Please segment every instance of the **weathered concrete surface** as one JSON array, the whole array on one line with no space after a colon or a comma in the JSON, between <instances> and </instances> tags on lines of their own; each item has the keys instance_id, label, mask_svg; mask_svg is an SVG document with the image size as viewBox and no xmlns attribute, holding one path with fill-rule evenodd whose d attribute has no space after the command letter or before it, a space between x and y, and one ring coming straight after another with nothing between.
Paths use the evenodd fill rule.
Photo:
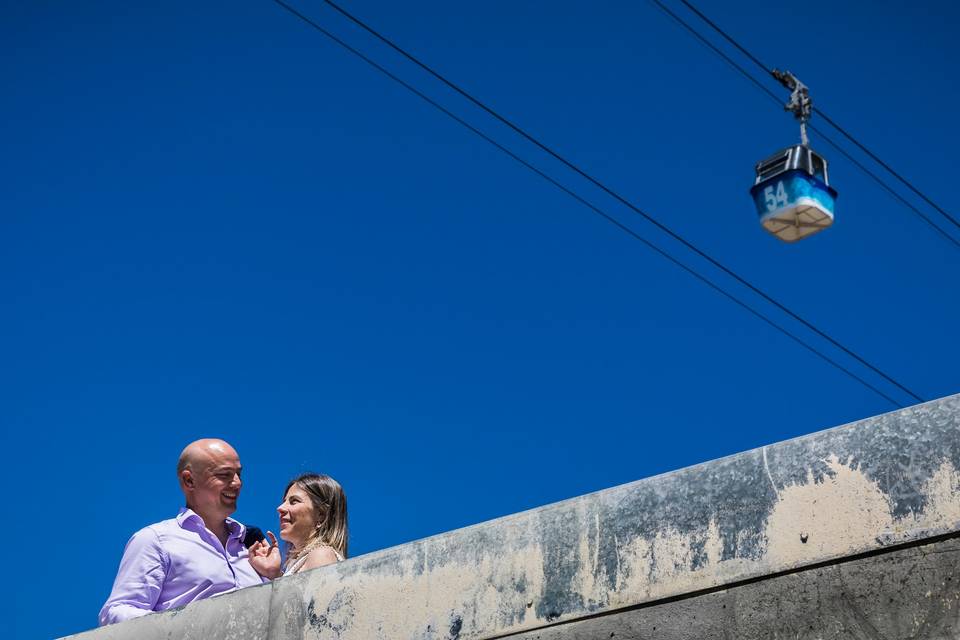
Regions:
<instances>
[{"instance_id":1,"label":"weathered concrete surface","mask_svg":"<svg viewBox=\"0 0 960 640\"><path fill-rule=\"evenodd\" d=\"M805 570L702 595L560 625L512 636L512 640L730 640L860 640L943 640L960 638L960 539L953 539Z\"/></svg>"},{"instance_id":2,"label":"weathered concrete surface","mask_svg":"<svg viewBox=\"0 0 960 640\"><path fill-rule=\"evenodd\" d=\"M87 640L109 640L160 639L197 640L247 638L267 638L271 585L261 585L197 602L185 607L124 622L69 637Z\"/></svg>"},{"instance_id":3,"label":"weathered concrete surface","mask_svg":"<svg viewBox=\"0 0 960 640\"><path fill-rule=\"evenodd\" d=\"M240 637L214 626L207 638L247 637L280 640L305 638L374 639L480 639L545 629L575 629L566 622L759 579L821 563L840 562L853 556L960 531L960 395L918 406L386 550L330 567L276 581L269 590L257 588L255 597L268 602L269 613ZM84 638L151 638L184 637L170 625L199 617L199 604L177 613L160 614L141 621L90 634ZM242 592L213 601L225 607L235 598L254 597Z\"/></svg>"}]
</instances>

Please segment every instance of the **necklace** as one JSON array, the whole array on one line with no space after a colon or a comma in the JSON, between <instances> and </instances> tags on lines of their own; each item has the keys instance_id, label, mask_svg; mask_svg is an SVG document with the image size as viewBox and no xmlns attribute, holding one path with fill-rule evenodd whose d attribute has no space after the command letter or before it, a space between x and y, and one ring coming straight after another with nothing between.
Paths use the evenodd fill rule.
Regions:
<instances>
[{"instance_id":1,"label":"necklace","mask_svg":"<svg viewBox=\"0 0 960 640\"><path fill-rule=\"evenodd\" d=\"M285 565L288 569L307 555L313 550L324 546L329 547L330 545L326 543L321 539L318 538L307 544L301 549L297 550L287 558Z\"/></svg>"}]
</instances>

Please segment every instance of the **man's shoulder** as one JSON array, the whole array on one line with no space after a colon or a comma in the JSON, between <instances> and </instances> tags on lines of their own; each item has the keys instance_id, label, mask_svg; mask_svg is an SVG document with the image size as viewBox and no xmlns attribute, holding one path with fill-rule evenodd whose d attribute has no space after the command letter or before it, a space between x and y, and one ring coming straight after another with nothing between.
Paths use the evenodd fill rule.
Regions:
<instances>
[{"instance_id":1,"label":"man's shoulder","mask_svg":"<svg viewBox=\"0 0 960 640\"><path fill-rule=\"evenodd\" d=\"M177 518L171 518L162 521L144 526L133 534L131 539L159 539L172 530L176 530L181 528Z\"/></svg>"}]
</instances>

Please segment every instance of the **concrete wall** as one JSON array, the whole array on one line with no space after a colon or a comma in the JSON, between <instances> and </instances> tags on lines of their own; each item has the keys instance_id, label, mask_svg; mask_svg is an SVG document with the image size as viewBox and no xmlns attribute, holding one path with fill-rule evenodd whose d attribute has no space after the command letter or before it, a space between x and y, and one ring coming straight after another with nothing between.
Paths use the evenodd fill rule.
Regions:
<instances>
[{"instance_id":1,"label":"concrete wall","mask_svg":"<svg viewBox=\"0 0 960 640\"><path fill-rule=\"evenodd\" d=\"M792 637L937 637L960 636L957 625L956 542L949 538L960 531L960 395L943 399L386 550L183 608L76 636L88 640L131 638L336 638L344 640L401 639L483 639L518 633L524 639L567 637L651 637L655 619L661 632L672 623L678 639L685 628L695 628L690 607L701 611L702 637L783 637L768 631L781 628ZM930 601L937 623L898 626L901 615L918 619L919 604ZM845 607L845 601L891 598L888 608ZM883 577L902 574L921 576L915 582ZM870 631L851 631L850 615ZM810 617L807 631L797 626Z\"/></svg>"},{"instance_id":2,"label":"concrete wall","mask_svg":"<svg viewBox=\"0 0 960 640\"><path fill-rule=\"evenodd\" d=\"M960 539L955 538L799 571L708 593L561 624L513 636L513 640L707 640L711 639L736 640L787 639L792 640L858 640L955 639L960 637Z\"/></svg>"}]
</instances>

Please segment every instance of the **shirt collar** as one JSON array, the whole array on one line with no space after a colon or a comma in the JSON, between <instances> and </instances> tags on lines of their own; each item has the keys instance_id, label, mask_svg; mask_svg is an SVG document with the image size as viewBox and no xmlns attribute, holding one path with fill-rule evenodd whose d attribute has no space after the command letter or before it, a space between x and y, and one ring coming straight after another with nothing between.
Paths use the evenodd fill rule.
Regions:
<instances>
[{"instance_id":1,"label":"shirt collar","mask_svg":"<svg viewBox=\"0 0 960 640\"><path fill-rule=\"evenodd\" d=\"M186 507L181 507L176 519L178 524L181 528L192 528L185 526L188 523L192 523L196 526L205 527L203 520L197 513ZM246 530L245 526L232 518L226 517L225 522L228 532L228 538L237 538L241 540L244 538Z\"/></svg>"}]
</instances>

